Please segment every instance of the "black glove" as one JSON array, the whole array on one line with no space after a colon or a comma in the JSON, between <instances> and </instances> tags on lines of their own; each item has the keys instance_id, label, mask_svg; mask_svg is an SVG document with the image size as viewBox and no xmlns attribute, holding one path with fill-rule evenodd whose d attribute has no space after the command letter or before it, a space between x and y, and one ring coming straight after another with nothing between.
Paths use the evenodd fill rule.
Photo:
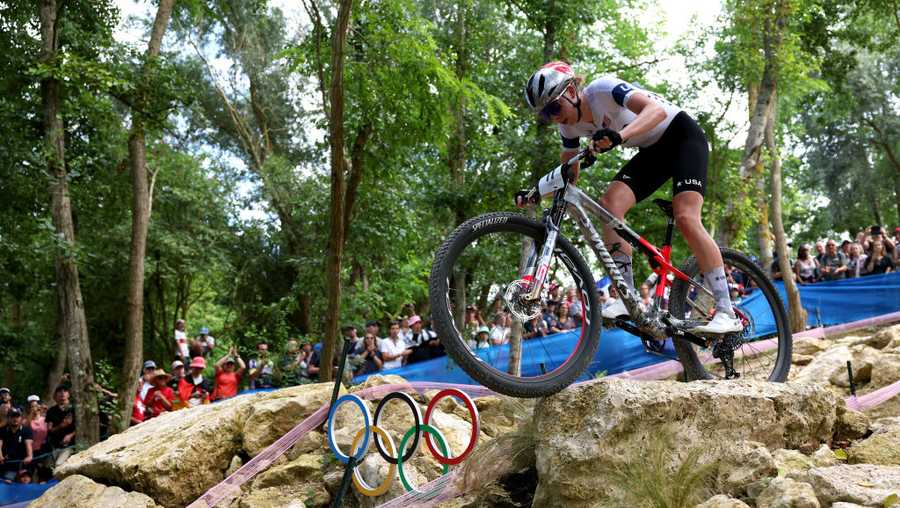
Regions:
<instances>
[{"instance_id":1,"label":"black glove","mask_svg":"<svg viewBox=\"0 0 900 508\"><path fill-rule=\"evenodd\" d=\"M530 189L517 191L514 195L514 202L516 206L520 208L526 206L530 204L536 204L540 202L540 196L536 188L532 188Z\"/></svg>"},{"instance_id":2,"label":"black glove","mask_svg":"<svg viewBox=\"0 0 900 508\"><path fill-rule=\"evenodd\" d=\"M583 169L590 167L597 160L595 155L593 153L589 153L581 159L580 164L580 168Z\"/></svg>"},{"instance_id":3,"label":"black glove","mask_svg":"<svg viewBox=\"0 0 900 508\"><path fill-rule=\"evenodd\" d=\"M605 153L622 144L623 141L620 134L616 131L608 128L604 128L597 131L593 134L592 139L596 141L606 138L612 143L608 148L601 150L597 153Z\"/></svg>"}]
</instances>

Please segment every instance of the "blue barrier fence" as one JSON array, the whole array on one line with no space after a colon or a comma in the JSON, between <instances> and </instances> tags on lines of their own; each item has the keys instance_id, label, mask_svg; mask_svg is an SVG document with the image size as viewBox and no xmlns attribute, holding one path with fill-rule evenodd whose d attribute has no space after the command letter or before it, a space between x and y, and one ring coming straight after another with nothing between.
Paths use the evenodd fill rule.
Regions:
<instances>
[{"instance_id":1,"label":"blue barrier fence","mask_svg":"<svg viewBox=\"0 0 900 508\"><path fill-rule=\"evenodd\" d=\"M887 274L800 286L802 304L809 314L809 326L827 326L859 320L900 310L900 273ZM601 335L599 350L581 379L588 379L602 372L612 374L647 366L674 358L675 353L670 340L661 354L648 353L638 338L619 329L603 329ZM540 372L541 365L558 365L572 349L571 344L580 335L580 329L545 337L541 340L523 342L523 359L538 359L522 366L523 375L533 375ZM397 374L410 381L436 381L452 383L478 384L447 356L393 369L382 371L378 374ZM764 334L774 330L774 318L768 311L760 292L756 292L740 302L741 308L752 314L757 334ZM489 362L494 363L508 354L508 345L478 351ZM786 306L783 283L777 281L776 285ZM356 376L355 382L363 381L367 376ZM553 347L557 343L562 347Z\"/></svg>"},{"instance_id":2,"label":"blue barrier fence","mask_svg":"<svg viewBox=\"0 0 900 508\"><path fill-rule=\"evenodd\" d=\"M0 506L7 507L7 505L17 505L17 503L24 503L20 506L27 506L27 502L35 499L39 497L47 490L59 482L55 480L52 480L45 483L39 484L24 484L6 483L0 482Z\"/></svg>"}]
</instances>

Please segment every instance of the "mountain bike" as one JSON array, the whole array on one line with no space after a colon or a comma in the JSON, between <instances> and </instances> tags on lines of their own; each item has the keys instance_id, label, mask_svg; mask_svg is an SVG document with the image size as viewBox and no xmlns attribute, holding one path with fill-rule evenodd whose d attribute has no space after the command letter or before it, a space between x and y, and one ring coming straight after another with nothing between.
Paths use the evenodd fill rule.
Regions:
<instances>
[{"instance_id":1,"label":"mountain bike","mask_svg":"<svg viewBox=\"0 0 900 508\"><path fill-rule=\"evenodd\" d=\"M581 161L584 168L595 162L595 155L586 148L542 177L533 191L537 197L553 194L552 202L538 221L514 212L493 212L470 219L455 228L437 251L430 276L429 293L433 323L449 355L469 376L496 392L517 397L542 397L562 390L603 359L595 359L600 344L601 302L589 263L560 230L566 215L570 216L631 315L601 323L608 327L618 327L636 336L656 350L670 337L686 380L748 378L784 382L790 367L792 339L785 308L771 280L753 260L736 250L720 248L732 289L733 310L744 326L740 332L715 336L702 336L689 331L713 317L716 303L695 258L690 257L677 269L670 260L675 222L671 201L654 200L668 218L663 247L654 246L574 185L574 163ZM627 285L588 213L612 229L646 259L656 276L651 303L645 304ZM469 334L478 323L465 323L465 308L471 304L512 316L513 338L508 342L480 348ZM577 322L544 331L545 306L552 302L569 307L567 316L557 309L557 316Z\"/></svg>"}]
</instances>

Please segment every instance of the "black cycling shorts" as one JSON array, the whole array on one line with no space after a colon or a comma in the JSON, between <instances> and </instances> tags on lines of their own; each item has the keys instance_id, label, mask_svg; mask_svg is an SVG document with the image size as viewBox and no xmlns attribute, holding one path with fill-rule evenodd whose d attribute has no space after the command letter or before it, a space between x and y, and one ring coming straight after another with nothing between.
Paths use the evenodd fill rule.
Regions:
<instances>
[{"instance_id":1,"label":"black cycling shorts","mask_svg":"<svg viewBox=\"0 0 900 508\"><path fill-rule=\"evenodd\" d=\"M703 195L706 183L709 152L708 143L704 133L694 119L683 111L678 113L656 143L639 151L613 178L624 183L633 191L637 202L644 200L671 178L673 182L673 196L685 191L695 191Z\"/></svg>"}]
</instances>

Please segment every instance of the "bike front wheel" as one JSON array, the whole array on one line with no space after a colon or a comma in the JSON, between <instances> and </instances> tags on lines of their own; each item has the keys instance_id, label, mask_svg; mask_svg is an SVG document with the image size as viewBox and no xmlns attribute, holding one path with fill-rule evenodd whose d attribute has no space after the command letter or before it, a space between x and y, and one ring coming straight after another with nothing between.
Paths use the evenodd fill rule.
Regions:
<instances>
[{"instance_id":1,"label":"bike front wheel","mask_svg":"<svg viewBox=\"0 0 900 508\"><path fill-rule=\"evenodd\" d=\"M774 285L758 265L742 253L722 247L721 252L723 259L734 311L744 324L742 333L726 335L715 340L709 348L702 348L683 340L675 340L674 345L688 380L711 379L722 379L733 377L781 382L786 381L791 364L792 335L783 303ZM674 318L696 321L709 321L715 309L715 302L712 296L681 280L676 280L672 287L669 309ZM690 257L680 269L695 281L709 288L695 258ZM721 361L715 360L724 353L732 353L735 374L728 375Z\"/></svg>"},{"instance_id":2,"label":"bike front wheel","mask_svg":"<svg viewBox=\"0 0 900 508\"><path fill-rule=\"evenodd\" d=\"M523 297L531 291L530 280L522 271L529 253L539 252L545 241L546 229L542 224L519 214L499 212L472 218L455 229L436 253L430 278L430 301L434 326L448 353L467 374L485 386L501 394L518 397L543 397L557 392L569 385L583 373L595 355L599 346L600 314L593 277L587 263L575 248L562 236L558 236L540 299L534 301ZM554 302L566 309L553 312ZM477 332L482 326L488 327L490 332ZM479 311L466 311L470 305L476 306ZM512 331L504 337L506 328Z\"/></svg>"}]
</instances>

